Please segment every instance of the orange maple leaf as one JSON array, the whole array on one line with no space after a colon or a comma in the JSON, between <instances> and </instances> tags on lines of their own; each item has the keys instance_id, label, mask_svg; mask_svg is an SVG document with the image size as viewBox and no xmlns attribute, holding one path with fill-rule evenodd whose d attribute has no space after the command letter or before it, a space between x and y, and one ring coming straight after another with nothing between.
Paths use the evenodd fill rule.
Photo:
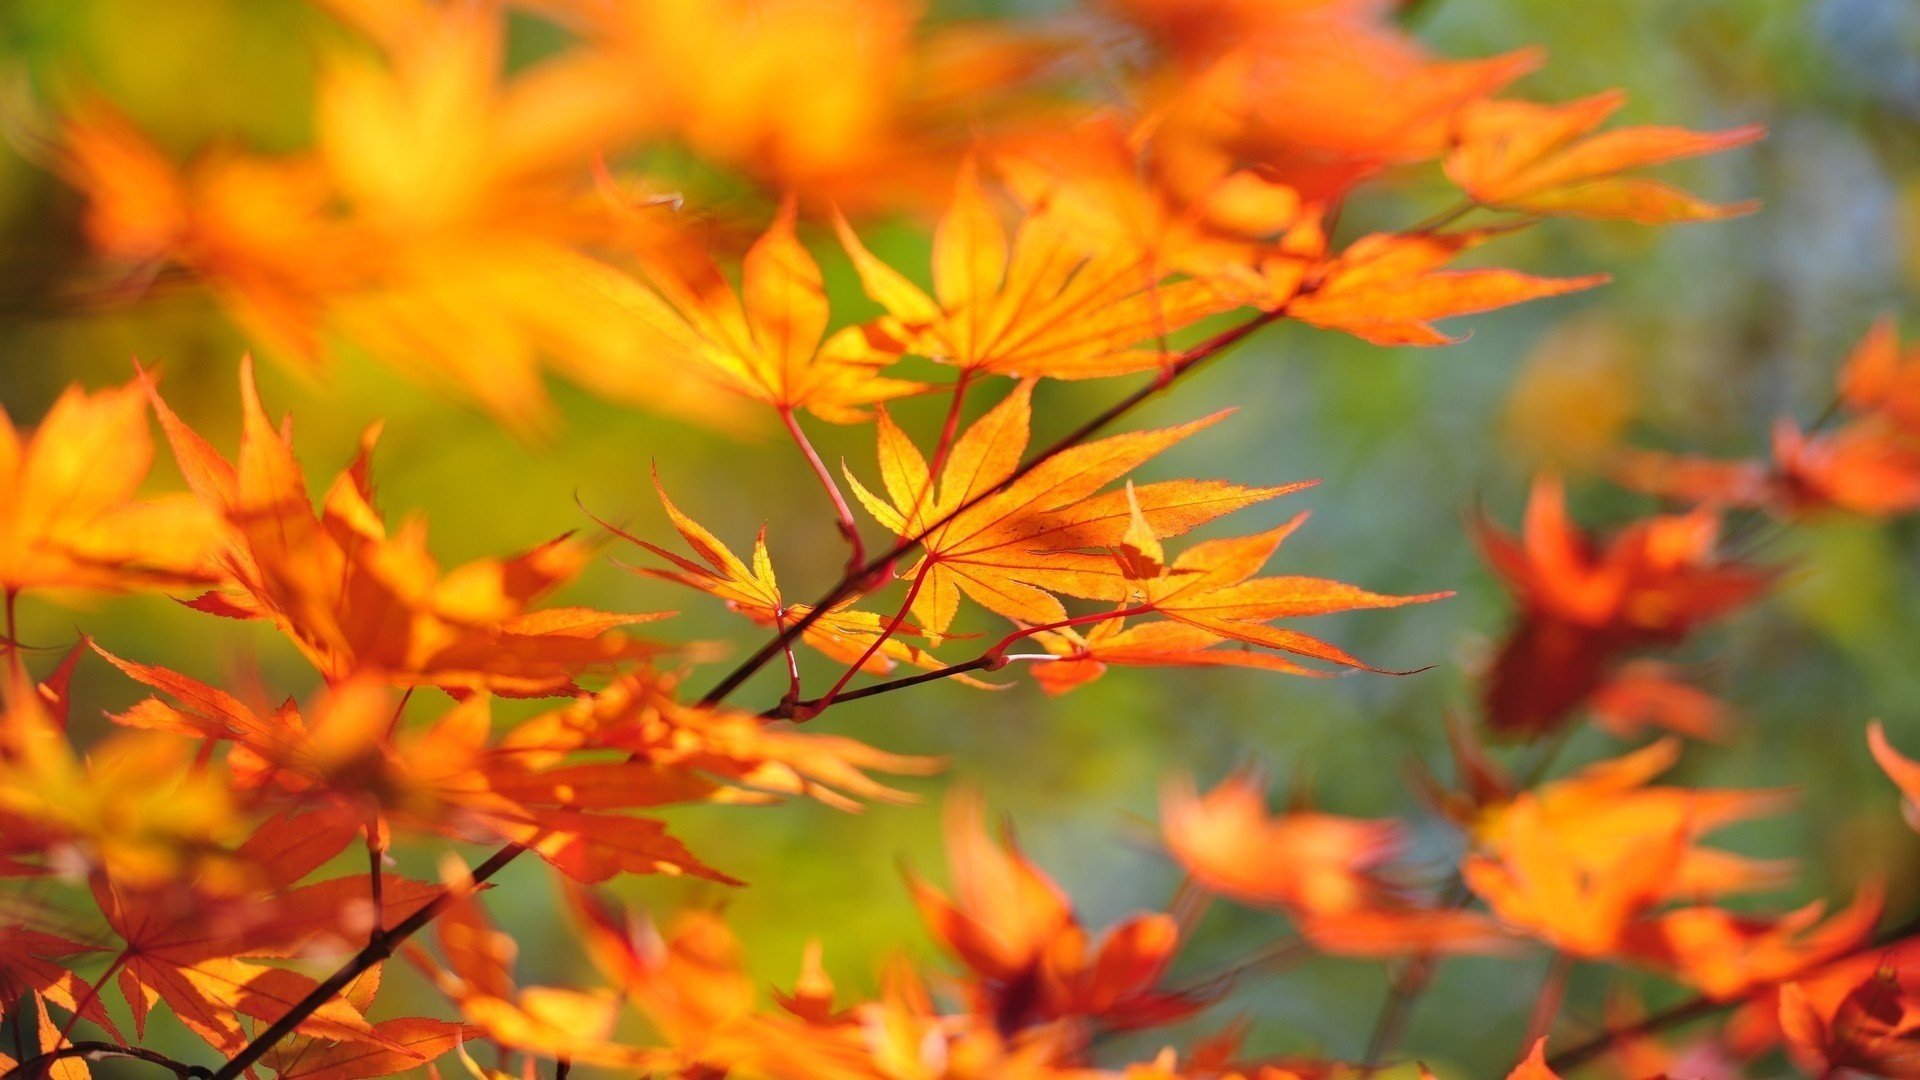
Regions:
<instances>
[{"instance_id":1,"label":"orange maple leaf","mask_svg":"<svg viewBox=\"0 0 1920 1080\"><path fill-rule=\"evenodd\" d=\"M1529 213L1619 219L1654 224L1732 217L1754 211L1756 202L1715 205L1657 181L1616 175L1627 170L1717 152L1753 142L1765 134L1764 126L1750 125L1716 133L1698 133L1670 127L1640 126L1589 134L1627 101L1624 92L1611 91L1559 106L1496 100L1479 101L1464 108L1456 120L1455 143L1445 159L1446 174L1476 201L1489 206Z\"/></svg>"},{"instance_id":2,"label":"orange maple leaf","mask_svg":"<svg viewBox=\"0 0 1920 1080\"><path fill-rule=\"evenodd\" d=\"M1826 905L1818 901L1777 916L1740 915L1712 906L1690 906L1662 913L1631 928L1623 941L1625 957L1670 972L1715 1000L1733 1000L1758 987L1775 984L1817 969L1823 962L1844 956L1866 945L1883 910L1883 889L1875 882L1862 887L1852 903L1822 923Z\"/></svg>"},{"instance_id":3,"label":"orange maple leaf","mask_svg":"<svg viewBox=\"0 0 1920 1080\"><path fill-rule=\"evenodd\" d=\"M1314 326L1345 331L1374 344L1439 346L1460 341L1432 327L1433 321L1587 289L1609 281L1607 274L1568 278L1543 278L1503 269L1441 270L1451 260L1497 233L1487 230L1452 233L1369 234L1353 242L1319 272L1319 277L1285 304L1286 314Z\"/></svg>"},{"instance_id":4,"label":"orange maple leaf","mask_svg":"<svg viewBox=\"0 0 1920 1080\"><path fill-rule=\"evenodd\" d=\"M1484 814L1475 829L1476 849L1461 865L1466 883L1504 920L1579 958L1618 956L1626 946L1633 925L1661 903L1676 899L1698 899L1778 885L1790 867L1699 846L1697 838L1727 824L1779 808L1783 792L1756 790L1696 790L1646 784L1678 759L1679 742L1671 738L1518 796Z\"/></svg>"},{"instance_id":5,"label":"orange maple leaf","mask_svg":"<svg viewBox=\"0 0 1920 1080\"><path fill-rule=\"evenodd\" d=\"M655 488L672 524L699 561L691 560L601 521L602 526L671 563L672 569L635 567L635 572L688 586L724 601L727 607L761 626L776 630L806 618L813 609L809 604L784 602L767 548L764 528L756 537L750 567L712 533L680 511L661 487L656 467ZM902 638L922 636L920 630L904 622L894 627L880 646L869 654L869 646L889 627L889 621L876 613L852 610L857 598L849 598L808 623L799 639L840 663L851 664L866 658L861 670L869 674L885 674L899 661L930 670L942 666L937 658Z\"/></svg>"},{"instance_id":6,"label":"orange maple leaf","mask_svg":"<svg viewBox=\"0 0 1920 1080\"><path fill-rule=\"evenodd\" d=\"M965 378L981 373L1071 379L1116 375L1161 366L1171 357L1163 348L1136 348L1208 316L1239 305L1202 281L1167 281L1167 272L1135 251L1092 248L1059 224L1044 203L1031 210L1010 242L970 163L961 170L954 200L934 231L932 296L871 254L842 219L840 233L868 294L888 311L871 329L903 351L954 365Z\"/></svg>"},{"instance_id":7,"label":"orange maple leaf","mask_svg":"<svg viewBox=\"0 0 1920 1080\"><path fill-rule=\"evenodd\" d=\"M237 463L230 463L152 394L182 471L203 504L229 521L234 536L222 558L226 586L193 602L202 610L233 617L270 619L331 682L366 673L402 685L435 685L456 693L482 690L505 695L537 696L572 692L576 675L626 659L657 654L661 647L620 634L620 626L664 616L617 614L577 607L535 608L533 603L583 570L590 550L564 536L509 560L479 560L442 573L425 548L425 523L415 518L391 534L373 507L368 457L375 432L367 433L358 459L333 482L316 515L286 429L276 431L259 400L249 361L241 366L243 429Z\"/></svg>"},{"instance_id":8,"label":"orange maple leaf","mask_svg":"<svg viewBox=\"0 0 1920 1080\"><path fill-rule=\"evenodd\" d=\"M1520 605L1520 617L1495 659L1483 693L1489 724L1499 732L1535 734L1548 731L1604 683L1618 660L1632 649L1676 642L1700 624L1724 616L1758 598L1776 578L1770 569L1716 558L1718 518L1710 509L1643 520L1602 541L1587 535L1570 522L1559 480L1543 476L1535 483L1518 541L1481 520L1476 531L1486 560Z\"/></svg>"},{"instance_id":9,"label":"orange maple leaf","mask_svg":"<svg viewBox=\"0 0 1920 1080\"><path fill-rule=\"evenodd\" d=\"M1094 494L1131 469L1223 417L1224 413L1176 427L1115 436L1070 447L1015 478L1029 436L1032 381L1025 381L956 440L935 485L925 458L883 411L879 418L879 450L884 499L848 475L855 494L876 520L902 538L923 537L924 556L902 575L914 579L911 609L929 635L943 635L954 620L961 593L997 614L1034 626L1067 618L1056 594L1092 599L1125 600L1132 586L1110 557L1086 549L1117 545L1132 521L1127 492ZM1286 492L1288 487L1251 488L1223 482L1175 481L1142 485L1132 495L1158 535L1176 535L1223 514Z\"/></svg>"},{"instance_id":10,"label":"orange maple leaf","mask_svg":"<svg viewBox=\"0 0 1920 1080\"><path fill-rule=\"evenodd\" d=\"M671 306L671 333L682 342L687 355L710 371L723 387L786 413L804 408L825 419L846 423L865 419L865 406L925 390L926 385L881 374L898 356L871 346L860 327L847 327L827 338L829 307L818 265L795 236L793 202L789 200L743 258L740 291L734 292L717 265L702 259L686 267L653 269L648 275Z\"/></svg>"},{"instance_id":11,"label":"orange maple leaf","mask_svg":"<svg viewBox=\"0 0 1920 1080\"><path fill-rule=\"evenodd\" d=\"M10 594L41 588L109 590L174 587L215 580L212 558L221 540L218 520L187 495L141 500L136 495L152 464L153 448L144 393L137 382L88 394L76 386L65 389L30 435L25 437L0 408L0 566L0 588Z\"/></svg>"},{"instance_id":12,"label":"orange maple leaf","mask_svg":"<svg viewBox=\"0 0 1920 1080\"><path fill-rule=\"evenodd\" d=\"M1481 914L1424 904L1387 868L1406 851L1406 835L1397 821L1350 818L1298 807L1270 816L1258 776L1244 772L1229 776L1205 795L1197 795L1190 780L1177 780L1162 790L1163 841L1184 870L1202 886L1247 904L1286 910L1316 947L1335 954L1376 956L1410 952L1499 950L1508 939Z\"/></svg>"},{"instance_id":13,"label":"orange maple leaf","mask_svg":"<svg viewBox=\"0 0 1920 1080\"><path fill-rule=\"evenodd\" d=\"M474 898L477 888L463 865L451 856L444 871L448 900L434 927L442 959L437 963L419 946L408 942L402 951L461 1011L469 1022L503 1045L534 1054L631 1071L649 1072L672 1066L669 1054L617 1044L612 1039L619 1012L619 997L605 988L585 990L548 986L520 987L513 978L509 966L518 949L514 939L497 930Z\"/></svg>"},{"instance_id":14,"label":"orange maple leaf","mask_svg":"<svg viewBox=\"0 0 1920 1080\"><path fill-rule=\"evenodd\" d=\"M945 817L945 833L954 894L951 899L913 875L908 878L915 902L932 935L968 969L967 990L974 1015L991 1018L1003 1032L1065 1018L1080 1018L1123 1028L1172 1022L1202 1007L1203 997L1155 988L1181 941L1177 922L1163 913L1136 914L1111 928L1094 948L1060 887L1021 853L1009 833L997 844L986 830L981 802L971 791L950 794Z\"/></svg>"}]
</instances>

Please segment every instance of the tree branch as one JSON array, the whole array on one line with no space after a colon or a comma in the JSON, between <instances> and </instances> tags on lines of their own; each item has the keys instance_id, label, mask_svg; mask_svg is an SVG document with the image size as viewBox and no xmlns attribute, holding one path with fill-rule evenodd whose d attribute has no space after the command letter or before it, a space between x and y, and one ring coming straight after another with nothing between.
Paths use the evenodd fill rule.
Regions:
<instances>
[{"instance_id":1,"label":"tree branch","mask_svg":"<svg viewBox=\"0 0 1920 1080\"><path fill-rule=\"evenodd\" d=\"M338 996L362 973L390 957L394 948L431 922L454 900L455 892L450 889L444 891L369 943L279 1018L258 1034L237 1054L219 1069L210 1073L202 1069L195 1075L211 1080L235 1080L320 1008ZM473 884L485 882L529 849L520 843L510 843L496 851L471 872Z\"/></svg>"},{"instance_id":2,"label":"tree branch","mask_svg":"<svg viewBox=\"0 0 1920 1080\"><path fill-rule=\"evenodd\" d=\"M1617 1028L1607 1030L1587 1041L1549 1057L1547 1066L1554 1071L1564 1071L1601 1056L1623 1041L1656 1033L1742 1004L1761 994L1787 983L1811 976L1867 952L1885 947L1920 933L1920 914L1875 935L1868 945L1842 955L1810 963L1778 979L1755 986L1736 996L1718 999L1701 995Z\"/></svg>"},{"instance_id":3,"label":"tree branch","mask_svg":"<svg viewBox=\"0 0 1920 1080\"><path fill-rule=\"evenodd\" d=\"M167 1069L183 1080L208 1080L215 1074L205 1066L182 1063L153 1050L101 1041L82 1041L25 1059L0 1076L0 1080L16 1080L43 1075L43 1071L58 1061L76 1058L91 1061L114 1057L141 1060Z\"/></svg>"}]
</instances>

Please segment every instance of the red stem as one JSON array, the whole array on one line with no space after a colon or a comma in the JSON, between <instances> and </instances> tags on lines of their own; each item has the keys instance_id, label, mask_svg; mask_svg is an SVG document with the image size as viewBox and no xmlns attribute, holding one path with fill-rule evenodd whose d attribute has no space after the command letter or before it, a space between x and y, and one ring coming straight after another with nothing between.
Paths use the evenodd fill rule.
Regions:
<instances>
[{"instance_id":1,"label":"red stem","mask_svg":"<svg viewBox=\"0 0 1920 1080\"><path fill-rule=\"evenodd\" d=\"M850 546L848 573L852 573L866 562L865 548L852 512L830 471L820 457L801 427L793 410L787 406L777 410L788 432L805 457L816 477L832 502L837 517L837 527Z\"/></svg>"},{"instance_id":2,"label":"red stem","mask_svg":"<svg viewBox=\"0 0 1920 1080\"><path fill-rule=\"evenodd\" d=\"M962 413L964 397L974 372L970 369L962 369L954 384L949 408L928 471L928 491L920 493L920 499L930 501L932 496L931 488L937 481L955 438Z\"/></svg>"},{"instance_id":3,"label":"red stem","mask_svg":"<svg viewBox=\"0 0 1920 1080\"><path fill-rule=\"evenodd\" d=\"M930 557L922 561L899 608L881 633L877 635L855 662L849 666L827 693L815 703L812 712L801 718L808 718L831 705L838 694L904 622L934 562Z\"/></svg>"}]
</instances>

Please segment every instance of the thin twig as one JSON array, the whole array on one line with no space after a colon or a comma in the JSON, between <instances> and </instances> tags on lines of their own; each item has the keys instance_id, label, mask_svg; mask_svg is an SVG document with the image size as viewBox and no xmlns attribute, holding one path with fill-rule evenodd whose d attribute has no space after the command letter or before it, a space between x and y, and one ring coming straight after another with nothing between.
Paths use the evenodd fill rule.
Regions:
<instances>
[{"instance_id":1,"label":"thin twig","mask_svg":"<svg viewBox=\"0 0 1920 1080\"><path fill-rule=\"evenodd\" d=\"M852 512L830 471L821 459L800 425L794 411L789 407L781 407L778 412L789 434L803 455L833 504L838 529L850 546L848 566L849 573L866 562L865 547Z\"/></svg>"},{"instance_id":2,"label":"thin twig","mask_svg":"<svg viewBox=\"0 0 1920 1080\"><path fill-rule=\"evenodd\" d=\"M205 1066L183 1063L153 1050L101 1041L86 1041L75 1043L22 1060L4 1074L0 1074L0 1080L11 1080L34 1076L59 1061L76 1058L90 1061L114 1057L141 1060L167 1069L183 1080L210 1080L215 1074Z\"/></svg>"},{"instance_id":3,"label":"thin twig","mask_svg":"<svg viewBox=\"0 0 1920 1080\"><path fill-rule=\"evenodd\" d=\"M902 626L934 564L933 559L926 559L916 573L897 611L874 639L820 699L810 704L811 708L803 712L798 705L795 713L802 719L806 719L830 706L846 685Z\"/></svg>"},{"instance_id":4,"label":"thin twig","mask_svg":"<svg viewBox=\"0 0 1920 1080\"><path fill-rule=\"evenodd\" d=\"M1019 629L1007 635L993 646L972 660L883 682L854 691L840 692L839 686L820 698L804 702L783 700L779 705L760 714L764 718L813 718L832 704L879 695L976 671L998 671L1010 658L1005 651L1017 642L1039 633L1075 626L1150 613L1153 609L1149 604L1133 607L1084 615ZM915 583L902 607L902 614L909 608L918 589L921 575L917 575ZM859 662L841 679L841 686L876 649L871 645ZM887 628L890 635L898 625Z\"/></svg>"}]
</instances>

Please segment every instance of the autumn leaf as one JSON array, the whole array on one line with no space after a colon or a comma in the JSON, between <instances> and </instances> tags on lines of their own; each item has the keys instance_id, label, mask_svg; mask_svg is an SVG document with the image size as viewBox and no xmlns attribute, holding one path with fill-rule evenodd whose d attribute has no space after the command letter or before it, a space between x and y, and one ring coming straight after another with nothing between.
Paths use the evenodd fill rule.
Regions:
<instances>
[{"instance_id":1,"label":"autumn leaf","mask_svg":"<svg viewBox=\"0 0 1920 1080\"><path fill-rule=\"evenodd\" d=\"M1543 278L1503 269L1442 270L1445 263L1497 234L1491 230L1456 233L1369 234L1351 243L1322 271L1319 280L1286 303L1286 315L1318 327L1345 331L1374 344L1435 346L1459 342L1431 325L1434 321L1591 288L1610 280L1605 274L1568 278Z\"/></svg>"},{"instance_id":2,"label":"autumn leaf","mask_svg":"<svg viewBox=\"0 0 1920 1080\"><path fill-rule=\"evenodd\" d=\"M1113 927L1095 943L1073 912L1070 901L1058 885L1020 852L1009 831L998 843L987 832L979 799L969 791L949 796L945 817L945 832L954 893L951 898L911 874L908 881L921 916L940 945L967 967L970 1007L977 1016L993 1017L1004 1030L1074 1016L1125 1028L1169 1023L1192 1013L1205 1003L1199 996L1155 987L1173 959L1182 936L1174 919L1160 913L1134 915Z\"/></svg>"},{"instance_id":3,"label":"autumn leaf","mask_svg":"<svg viewBox=\"0 0 1920 1080\"><path fill-rule=\"evenodd\" d=\"M0 408L0 544L0 586L10 593L47 588L101 590L179 587L213 581L212 559L221 539L219 520L185 494L140 500L137 493L151 466L153 450L144 391L135 383L90 394L75 386L64 390L32 433L23 435Z\"/></svg>"},{"instance_id":4,"label":"autumn leaf","mask_svg":"<svg viewBox=\"0 0 1920 1080\"><path fill-rule=\"evenodd\" d=\"M533 696L572 692L576 675L626 659L657 654L660 647L622 635L618 627L663 616L613 614L580 607L538 608L534 602L584 570L590 551L564 536L513 558L480 560L443 572L426 549L425 523L411 519L391 534L373 507L369 456L375 431L365 437L360 455L331 485L316 515L287 430L272 426L259 399L249 361L241 368L243 427L238 460L230 464L150 391L183 473L204 505L230 522L234 536L223 558L226 586L195 601L193 606L223 616L270 619L331 682L367 673L401 685L435 685L456 693L483 690L506 695Z\"/></svg>"},{"instance_id":5,"label":"autumn leaf","mask_svg":"<svg viewBox=\"0 0 1920 1080\"><path fill-rule=\"evenodd\" d=\"M470 1023L501 1044L524 1052L617 1069L651 1071L672 1066L670 1057L661 1052L630 1047L612 1041L619 1010L619 998L606 989L580 990L549 986L519 986L509 968L517 949L514 940L496 929L474 898L476 889L464 866L450 859L446 869L448 903L433 927L442 958L436 962L419 946L408 943L402 953L458 1007Z\"/></svg>"},{"instance_id":6,"label":"autumn leaf","mask_svg":"<svg viewBox=\"0 0 1920 1080\"><path fill-rule=\"evenodd\" d=\"M1728 824L1777 809L1784 793L1764 790L1703 790L1648 785L1651 779L1672 766L1680 754L1678 740L1668 739L1554 782L1484 812L1474 831L1476 850L1461 864L1465 881L1500 918L1574 956L1601 958L1620 955L1636 922L1664 902L1683 898L1695 900L1778 885L1791 867L1698 845L1698 838Z\"/></svg>"},{"instance_id":7,"label":"autumn leaf","mask_svg":"<svg viewBox=\"0 0 1920 1080\"><path fill-rule=\"evenodd\" d=\"M1725 616L1759 598L1776 578L1767 568L1717 557L1718 516L1709 509L1645 519L1605 538L1589 536L1568 518L1563 489L1557 478L1542 477L1534 485L1521 535L1516 541L1483 520L1475 530L1485 558L1520 606L1519 620L1507 637L1483 686L1488 722L1497 732L1536 735L1550 730L1606 682L1618 661L1633 649L1678 641L1699 625Z\"/></svg>"},{"instance_id":8,"label":"autumn leaf","mask_svg":"<svg viewBox=\"0 0 1920 1080\"><path fill-rule=\"evenodd\" d=\"M934 232L932 295L872 255L842 220L841 235L868 294L888 311L873 329L900 350L953 365L966 377L981 373L1070 379L1109 376L1153 368L1168 362L1163 337L1200 319L1238 305L1201 281L1167 281L1165 272L1130 250L1096 255L1053 221L1044 204L1031 211L1010 241L971 164L961 170L953 201ZM1161 343L1153 349L1138 348L1149 340Z\"/></svg>"},{"instance_id":9,"label":"autumn leaf","mask_svg":"<svg viewBox=\"0 0 1920 1080\"><path fill-rule=\"evenodd\" d=\"M1753 212L1756 202L1715 205L1657 181L1616 175L1628 170L1716 152L1751 143L1766 134L1763 126L1750 125L1717 133L1698 133L1671 127L1641 126L1591 133L1626 102L1625 94L1615 90L1556 107L1519 101L1484 100L1467 106L1456 121L1455 143L1444 161L1448 176L1479 203L1525 213L1619 219L1651 224L1724 218Z\"/></svg>"},{"instance_id":10,"label":"autumn leaf","mask_svg":"<svg viewBox=\"0 0 1920 1080\"><path fill-rule=\"evenodd\" d=\"M1071 447L1015 477L1029 437L1032 383L1028 380L956 439L936 484L924 457L883 412L878 421L883 499L848 474L856 496L879 523L903 538L923 537L924 556L902 575L914 580L912 611L929 635L943 635L952 624L962 593L994 613L1032 626L1066 619L1058 595L1121 601L1132 587L1110 557L1085 549L1117 545L1131 523L1127 493L1094 494L1141 463L1224 417L1224 413L1178 427L1120 435ZM1132 496L1159 535L1176 535L1216 517L1288 491L1286 487L1252 488L1221 482L1175 481L1140 485Z\"/></svg>"},{"instance_id":11,"label":"autumn leaf","mask_svg":"<svg viewBox=\"0 0 1920 1080\"><path fill-rule=\"evenodd\" d=\"M790 199L743 258L741 287L736 294L716 265L704 261L677 273L669 266L650 274L674 314L673 335L684 338L686 354L709 370L723 387L781 411L805 409L825 419L848 423L865 418L864 406L925 390L925 385L880 374L898 357L872 347L859 327L848 327L828 337L829 307L819 268L795 235L795 206Z\"/></svg>"},{"instance_id":12,"label":"autumn leaf","mask_svg":"<svg viewBox=\"0 0 1920 1080\"><path fill-rule=\"evenodd\" d=\"M1229 776L1209 792L1197 795L1190 780L1175 780L1162 791L1161 834L1170 853L1198 884L1244 903L1288 911L1306 937L1319 948L1333 954L1379 956L1416 951L1496 951L1505 944L1504 934L1481 915L1422 902L1388 867L1406 853L1408 838L1399 822L1343 817L1301 806L1269 815L1259 777L1243 772Z\"/></svg>"},{"instance_id":13,"label":"autumn leaf","mask_svg":"<svg viewBox=\"0 0 1920 1080\"><path fill-rule=\"evenodd\" d=\"M1663 913L1632 928L1625 939L1625 956L1668 972L1716 1000L1734 1000L1754 988L1794 978L1867 945L1883 909L1883 888L1869 881L1847 907L1821 922L1827 906L1818 901L1777 916L1737 914L1706 905L1686 907Z\"/></svg>"},{"instance_id":14,"label":"autumn leaf","mask_svg":"<svg viewBox=\"0 0 1920 1080\"><path fill-rule=\"evenodd\" d=\"M668 562L672 568L635 567L635 572L684 585L720 599L731 609L758 625L777 631L806 619L813 611L812 605L784 601L767 548L764 528L755 539L751 567L711 533L679 510L662 488L655 469L655 488L672 524L696 558L691 560L602 521L601 525ZM852 609L857 598L849 598L808 622L798 639L845 665L865 659L861 671L876 675L891 671L897 661L928 669L939 668L940 660L905 639L924 635L905 621L894 627L870 654L868 649L891 623L879 614Z\"/></svg>"}]
</instances>

